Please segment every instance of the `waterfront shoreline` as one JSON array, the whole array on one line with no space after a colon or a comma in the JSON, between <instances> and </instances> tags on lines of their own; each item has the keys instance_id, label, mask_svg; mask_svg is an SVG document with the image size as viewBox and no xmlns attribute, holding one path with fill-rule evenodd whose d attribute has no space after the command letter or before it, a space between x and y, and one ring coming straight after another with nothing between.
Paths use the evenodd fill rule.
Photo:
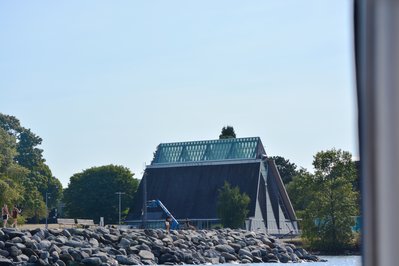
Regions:
<instances>
[{"instance_id":1,"label":"waterfront shoreline","mask_svg":"<svg viewBox=\"0 0 399 266\"><path fill-rule=\"evenodd\" d=\"M281 239L283 242L295 245L298 248L303 248L315 255L322 256L361 256L361 248L357 245L353 245L347 248L341 250L331 251L324 250L315 248L312 248L305 244L304 245L304 240L303 240L299 237L300 238L290 239Z\"/></svg>"}]
</instances>

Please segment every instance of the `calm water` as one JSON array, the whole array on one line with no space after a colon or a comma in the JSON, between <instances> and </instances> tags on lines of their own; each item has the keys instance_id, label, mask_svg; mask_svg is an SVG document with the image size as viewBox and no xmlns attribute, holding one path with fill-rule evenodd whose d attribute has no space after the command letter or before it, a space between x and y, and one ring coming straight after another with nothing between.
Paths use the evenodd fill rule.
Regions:
<instances>
[{"instance_id":1,"label":"calm water","mask_svg":"<svg viewBox=\"0 0 399 266\"><path fill-rule=\"evenodd\" d=\"M328 260L328 262L311 262L307 263L295 264L295 265L299 265L320 266L360 266L361 264L361 256L320 256L320 257ZM287 265L294 265L294 264L271 263L264 263L262 264L248 264L246 265L258 266L263 265L261 266L265 266L280 265L278 266Z\"/></svg>"}]
</instances>

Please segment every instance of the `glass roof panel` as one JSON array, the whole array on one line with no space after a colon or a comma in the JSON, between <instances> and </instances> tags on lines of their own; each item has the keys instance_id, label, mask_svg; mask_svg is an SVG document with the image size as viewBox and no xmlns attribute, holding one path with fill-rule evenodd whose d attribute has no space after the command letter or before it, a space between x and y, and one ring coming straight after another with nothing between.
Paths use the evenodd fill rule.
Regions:
<instances>
[{"instance_id":1,"label":"glass roof panel","mask_svg":"<svg viewBox=\"0 0 399 266\"><path fill-rule=\"evenodd\" d=\"M265 152L259 137L252 137L250 138L237 138L201 141L171 143L163 143L158 146L153 160L151 164L166 164L188 162L212 161L232 159L254 159L259 158L260 153Z\"/></svg>"}]
</instances>

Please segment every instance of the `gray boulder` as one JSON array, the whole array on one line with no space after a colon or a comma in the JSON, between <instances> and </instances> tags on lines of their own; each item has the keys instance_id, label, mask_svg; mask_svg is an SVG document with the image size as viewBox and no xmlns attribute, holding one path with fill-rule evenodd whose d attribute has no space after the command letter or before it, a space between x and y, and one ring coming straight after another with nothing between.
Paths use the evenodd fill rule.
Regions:
<instances>
[{"instance_id":1,"label":"gray boulder","mask_svg":"<svg viewBox=\"0 0 399 266\"><path fill-rule=\"evenodd\" d=\"M109 258L106 253L102 252L99 252L95 254L94 253L92 257L96 257L100 258L101 261L105 263L106 261L107 263L108 258Z\"/></svg>"},{"instance_id":2,"label":"gray boulder","mask_svg":"<svg viewBox=\"0 0 399 266\"><path fill-rule=\"evenodd\" d=\"M64 244L71 247L84 247L87 246L83 243L79 241L73 240L69 240Z\"/></svg>"},{"instance_id":3,"label":"gray boulder","mask_svg":"<svg viewBox=\"0 0 399 266\"><path fill-rule=\"evenodd\" d=\"M15 237L10 240L14 243L23 243L23 241L21 237L15 236L17 237Z\"/></svg>"},{"instance_id":4,"label":"gray boulder","mask_svg":"<svg viewBox=\"0 0 399 266\"><path fill-rule=\"evenodd\" d=\"M36 233L32 236L37 237L41 239L45 239L46 235L45 231L41 229L40 230L36 232Z\"/></svg>"},{"instance_id":5,"label":"gray boulder","mask_svg":"<svg viewBox=\"0 0 399 266\"><path fill-rule=\"evenodd\" d=\"M97 239L95 238L90 238L89 243L93 248L97 248L99 247L99 243Z\"/></svg>"},{"instance_id":6,"label":"gray boulder","mask_svg":"<svg viewBox=\"0 0 399 266\"><path fill-rule=\"evenodd\" d=\"M204 251L203 255L206 257L211 258L218 258L220 257L220 253L217 251L213 249L209 249L209 250Z\"/></svg>"},{"instance_id":7,"label":"gray boulder","mask_svg":"<svg viewBox=\"0 0 399 266\"><path fill-rule=\"evenodd\" d=\"M219 257L215 258L208 258L208 263L215 264L219 264L220 262Z\"/></svg>"},{"instance_id":8,"label":"gray boulder","mask_svg":"<svg viewBox=\"0 0 399 266\"><path fill-rule=\"evenodd\" d=\"M262 263L263 261L261 257L254 256L253 258L253 262L256 263Z\"/></svg>"},{"instance_id":9,"label":"gray boulder","mask_svg":"<svg viewBox=\"0 0 399 266\"><path fill-rule=\"evenodd\" d=\"M110 234L106 234L102 236L104 237L104 238L109 241L114 242L118 242L119 240L119 236Z\"/></svg>"},{"instance_id":10,"label":"gray boulder","mask_svg":"<svg viewBox=\"0 0 399 266\"><path fill-rule=\"evenodd\" d=\"M36 263L38 261L38 257L34 255L33 255L29 257L29 262L32 263Z\"/></svg>"},{"instance_id":11,"label":"gray boulder","mask_svg":"<svg viewBox=\"0 0 399 266\"><path fill-rule=\"evenodd\" d=\"M169 253L164 253L166 254L162 254L159 259L159 263L162 264L172 263L174 264L180 262L178 258L176 258L178 257Z\"/></svg>"},{"instance_id":12,"label":"gray boulder","mask_svg":"<svg viewBox=\"0 0 399 266\"><path fill-rule=\"evenodd\" d=\"M245 249L240 249L238 253L238 255L242 256L246 256L251 258L251 260L253 256L252 254L249 250Z\"/></svg>"},{"instance_id":13,"label":"gray boulder","mask_svg":"<svg viewBox=\"0 0 399 266\"><path fill-rule=\"evenodd\" d=\"M38 242L38 248L42 250L48 250L50 247L51 246L51 242L47 240L42 240L42 242L41 240L39 244Z\"/></svg>"},{"instance_id":14,"label":"gray boulder","mask_svg":"<svg viewBox=\"0 0 399 266\"><path fill-rule=\"evenodd\" d=\"M65 228L62 232L62 236L63 235L68 238L72 236L72 234L66 229Z\"/></svg>"},{"instance_id":15,"label":"gray boulder","mask_svg":"<svg viewBox=\"0 0 399 266\"><path fill-rule=\"evenodd\" d=\"M155 258L153 253L151 251L143 250L139 250L141 251L137 254L139 255L141 259L146 260L154 260L154 258Z\"/></svg>"},{"instance_id":16,"label":"gray boulder","mask_svg":"<svg viewBox=\"0 0 399 266\"><path fill-rule=\"evenodd\" d=\"M15 246L11 246L8 251L9 251L10 255L10 256L15 257L16 257L21 254L22 254L22 251L20 250Z\"/></svg>"},{"instance_id":17,"label":"gray boulder","mask_svg":"<svg viewBox=\"0 0 399 266\"><path fill-rule=\"evenodd\" d=\"M241 246L240 244L236 243L229 243L230 246L234 249L236 253L240 250Z\"/></svg>"},{"instance_id":18,"label":"gray boulder","mask_svg":"<svg viewBox=\"0 0 399 266\"><path fill-rule=\"evenodd\" d=\"M54 263L58 266L66 266L66 265L62 260L58 260Z\"/></svg>"},{"instance_id":19,"label":"gray boulder","mask_svg":"<svg viewBox=\"0 0 399 266\"><path fill-rule=\"evenodd\" d=\"M126 250L128 254L138 254L140 250L136 247L131 247L133 246L130 247Z\"/></svg>"},{"instance_id":20,"label":"gray boulder","mask_svg":"<svg viewBox=\"0 0 399 266\"><path fill-rule=\"evenodd\" d=\"M13 264L11 260L4 258L0 258L0 266L12 266Z\"/></svg>"},{"instance_id":21,"label":"gray boulder","mask_svg":"<svg viewBox=\"0 0 399 266\"><path fill-rule=\"evenodd\" d=\"M71 250L70 253L71 256L73 257L74 261L81 261L83 259L81 254L82 253L77 250ZM60 257L61 259L61 256Z\"/></svg>"},{"instance_id":22,"label":"gray boulder","mask_svg":"<svg viewBox=\"0 0 399 266\"><path fill-rule=\"evenodd\" d=\"M123 237L122 237L118 245L119 247L127 249L125 248L127 248L131 245L131 241Z\"/></svg>"},{"instance_id":23,"label":"gray boulder","mask_svg":"<svg viewBox=\"0 0 399 266\"><path fill-rule=\"evenodd\" d=\"M94 230L98 233L102 234L102 235L106 234L110 234L110 230L106 229L108 228L102 227L96 227L96 230Z\"/></svg>"},{"instance_id":24,"label":"gray boulder","mask_svg":"<svg viewBox=\"0 0 399 266\"><path fill-rule=\"evenodd\" d=\"M52 251L50 255L52 256L50 257L54 259L53 260L57 261L59 258L59 253L58 252L54 250L55 251Z\"/></svg>"},{"instance_id":25,"label":"gray boulder","mask_svg":"<svg viewBox=\"0 0 399 266\"><path fill-rule=\"evenodd\" d=\"M17 255L17 260L20 261L25 262L29 261L29 257L23 254L22 254L18 256Z\"/></svg>"},{"instance_id":26,"label":"gray boulder","mask_svg":"<svg viewBox=\"0 0 399 266\"><path fill-rule=\"evenodd\" d=\"M129 265L138 265L139 263L138 261L130 257L129 257L122 255L116 255L116 259L120 264Z\"/></svg>"},{"instance_id":27,"label":"gray boulder","mask_svg":"<svg viewBox=\"0 0 399 266\"><path fill-rule=\"evenodd\" d=\"M246 255L240 255L241 262L242 261L248 261L248 263L252 263L253 261L252 257L250 257Z\"/></svg>"},{"instance_id":28,"label":"gray boulder","mask_svg":"<svg viewBox=\"0 0 399 266\"><path fill-rule=\"evenodd\" d=\"M225 261L233 261L237 260L237 257L234 255L230 253L226 252L222 252L221 255L222 256L227 260Z\"/></svg>"},{"instance_id":29,"label":"gray boulder","mask_svg":"<svg viewBox=\"0 0 399 266\"><path fill-rule=\"evenodd\" d=\"M54 242L62 244L65 244L68 240L69 239L65 236L63 235L61 236L57 236L54 240Z\"/></svg>"},{"instance_id":30,"label":"gray boulder","mask_svg":"<svg viewBox=\"0 0 399 266\"><path fill-rule=\"evenodd\" d=\"M253 262L249 260L244 258L244 259L241 260L242 265L243 264L248 264Z\"/></svg>"},{"instance_id":31,"label":"gray boulder","mask_svg":"<svg viewBox=\"0 0 399 266\"><path fill-rule=\"evenodd\" d=\"M97 257L88 257L90 258L86 258L82 260L81 259L81 263L86 264L84 265L95 266L99 266L102 262L103 261L99 258Z\"/></svg>"},{"instance_id":32,"label":"gray boulder","mask_svg":"<svg viewBox=\"0 0 399 266\"><path fill-rule=\"evenodd\" d=\"M260 250L259 249L255 249L251 251L252 256L254 256L261 257L262 255Z\"/></svg>"},{"instance_id":33,"label":"gray boulder","mask_svg":"<svg viewBox=\"0 0 399 266\"><path fill-rule=\"evenodd\" d=\"M69 261L74 261L74 259L71 255L67 253L62 253L64 254L60 254L60 259L67 264L68 264Z\"/></svg>"},{"instance_id":34,"label":"gray boulder","mask_svg":"<svg viewBox=\"0 0 399 266\"><path fill-rule=\"evenodd\" d=\"M52 244L49 249L50 254L51 252L55 251L59 254L60 254L62 250L56 245Z\"/></svg>"},{"instance_id":35,"label":"gray boulder","mask_svg":"<svg viewBox=\"0 0 399 266\"><path fill-rule=\"evenodd\" d=\"M279 253L278 256L278 260L279 258L280 262L285 263L289 262L291 260L290 256L289 256L285 253Z\"/></svg>"},{"instance_id":36,"label":"gray boulder","mask_svg":"<svg viewBox=\"0 0 399 266\"><path fill-rule=\"evenodd\" d=\"M140 250L144 250L151 251L151 247L150 249L149 245L147 245L143 243L143 244L136 246L136 248Z\"/></svg>"},{"instance_id":37,"label":"gray boulder","mask_svg":"<svg viewBox=\"0 0 399 266\"><path fill-rule=\"evenodd\" d=\"M217 245L216 244L215 249L220 252L224 252L234 254L235 252L234 248L228 245Z\"/></svg>"},{"instance_id":38,"label":"gray boulder","mask_svg":"<svg viewBox=\"0 0 399 266\"><path fill-rule=\"evenodd\" d=\"M20 237L24 236L24 233L20 231L13 228L3 228L2 230L3 234L0 233L0 237L1 236L7 235L9 239L12 239L16 237Z\"/></svg>"},{"instance_id":39,"label":"gray boulder","mask_svg":"<svg viewBox=\"0 0 399 266\"><path fill-rule=\"evenodd\" d=\"M11 254L6 250L0 249L0 256L7 257Z\"/></svg>"},{"instance_id":40,"label":"gray boulder","mask_svg":"<svg viewBox=\"0 0 399 266\"><path fill-rule=\"evenodd\" d=\"M38 256L36 252L29 248L23 248L25 249L21 249L22 253L30 257L31 256Z\"/></svg>"},{"instance_id":41,"label":"gray boulder","mask_svg":"<svg viewBox=\"0 0 399 266\"><path fill-rule=\"evenodd\" d=\"M21 243L15 243L15 245L18 249L22 249L27 247L23 244Z\"/></svg>"},{"instance_id":42,"label":"gray boulder","mask_svg":"<svg viewBox=\"0 0 399 266\"><path fill-rule=\"evenodd\" d=\"M50 253L47 251L44 251L40 252L40 258L42 259L46 259L50 257Z\"/></svg>"}]
</instances>

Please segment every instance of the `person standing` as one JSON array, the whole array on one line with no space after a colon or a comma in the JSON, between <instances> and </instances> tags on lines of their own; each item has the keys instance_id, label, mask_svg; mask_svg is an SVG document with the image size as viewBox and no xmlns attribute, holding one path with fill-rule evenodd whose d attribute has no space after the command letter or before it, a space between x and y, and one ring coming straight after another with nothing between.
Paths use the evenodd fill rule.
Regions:
<instances>
[{"instance_id":1,"label":"person standing","mask_svg":"<svg viewBox=\"0 0 399 266\"><path fill-rule=\"evenodd\" d=\"M18 205L14 205L14 207L11 214L13 221L12 227L13 227L17 228L18 216L21 212L20 208L19 210L17 206Z\"/></svg>"},{"instance_id":2,"label":"person standing","mask_svg":"<svg viewBox=\"0 0 399 266\"><path fill-rule=\"evenodd\" d=\"M3 223L3 227L6 227L7 225L9 215L9 211L7 205L8 204L4 204L4 206L2 208L2 215Z\"/></svg>"},{"instance_id":3,"label":"person standing","mask_svg":"<svg viewBox=\"0 0 399 266\"><path fill-rule=\"evenodd\" d=\"M165 221L165 225L166 233L169 234L170 232L171 221L171 217L168 216Z\"/></svg>"}]
</instances>

